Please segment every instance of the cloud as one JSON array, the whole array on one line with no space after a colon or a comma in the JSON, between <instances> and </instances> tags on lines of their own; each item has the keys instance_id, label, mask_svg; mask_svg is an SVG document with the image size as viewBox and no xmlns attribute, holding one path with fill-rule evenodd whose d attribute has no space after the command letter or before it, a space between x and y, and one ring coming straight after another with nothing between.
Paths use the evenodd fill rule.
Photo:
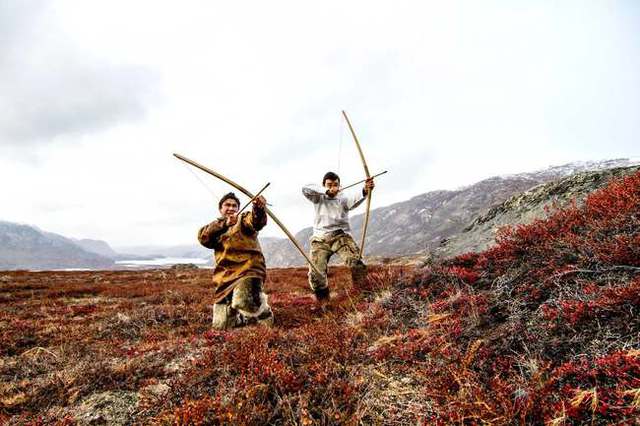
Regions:
<instances>
[{"instance_id":1,"label":"cloud","mask_svg":"<svg viewBox=\"0 0 640 426\"><path fill-rule=\"evenodd\" d=\"M108 60L101 58L99 54L81 49L65 36L64 29L57 25L54 10L39 1L3 2L0 6L0 86L3 95L0 99L0 144L17 148L29 148L48 143L60 136L92 133L120 123L140 120L145 114L151 101L157 96L158 76L147 67L117 63L114 59Z\"/></svg>"},{"instance_id":2,"label":"cloud","mask_svg":"<svg viewBox=\"0 0 640 426\"><path fill-rule=\"evenodd\" d=\"M390 170L378 180L373 208L402 201L429 190L457 188L496 174L514 173L580 159L596 159L637 155L639 97L637 26L638 6L556 3L506 7L500 2L428 2L416 3L327 2L312 8L302 2L253 4L249 15L245 3L124 1L97 2L20 0L0 2L0 183L3 219L33 223L60 234L103 239L118 245L192 243L195 230L217 213L216 200L231 187L194 169L205 187L170 153L179 152L233 179L254 192L270 181L266 196L278 216L293 233L313 223L313 207L300 193L301 184L318 181L327 170L337 171L346 185L363 178L361 161L340 110L346 109L362 145L371 173ZM277 226L270 225L263 236L284 236Z\"/></svg>"}]
</instances>

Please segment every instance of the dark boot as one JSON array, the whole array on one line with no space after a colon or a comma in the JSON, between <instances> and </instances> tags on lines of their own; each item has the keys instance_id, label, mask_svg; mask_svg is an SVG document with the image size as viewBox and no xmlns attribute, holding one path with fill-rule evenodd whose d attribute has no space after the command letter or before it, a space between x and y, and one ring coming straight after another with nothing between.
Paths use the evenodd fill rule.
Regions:
<instances>
[{"instance_id":1,"label":"dark boot","mask_svg":"<svg viewBox=\"0 0 640 426\"><path fill-rule=\"evenodd\" d=\"M351 271L352 281L352 285L356 288L362 287L365 281L367 274L367 267L360 259L350 267Z\"/></svg>"},{"instance_id":2,"label":"dark boot","mask_svg":"<svg viewBox=\"0 0 640 426\"><path fill-rule=\"evenodd\" d=\"M318 289L314 290L315 297L318 302L324 301L328 301L330 297L330 292L328 287L324 287L326 288Z\"/></svg>"},{"instance_id":3,"label":"dark boot","mask_svg":"<svg viewBox=\"0 0 640 426\"><path fill-rule=\"evenodd\" d=\"M325 311L330 299L330 292L328 287L327 287L319 289L315 289L314 292L317 304L319 308L323 311Z\"/></svg>"}]
</instances>

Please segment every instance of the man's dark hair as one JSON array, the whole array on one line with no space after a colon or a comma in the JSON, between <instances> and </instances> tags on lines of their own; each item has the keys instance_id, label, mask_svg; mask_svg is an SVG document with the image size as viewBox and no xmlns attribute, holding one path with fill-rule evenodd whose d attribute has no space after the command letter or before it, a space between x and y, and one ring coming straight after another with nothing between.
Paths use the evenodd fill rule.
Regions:
<instances>
[{"instance_id":1,"label":"man's dark hair","mask_svg":"<svg viewBox=\"0 0 640 426\"><path fill-rule=\"evenodd\" d=\"M324 186L326 180L337 180L339 183L340 179L339 176L335 173L330 171L326 173L323 178L322 185Z\"/></svg>"},{"instance_id":2,"label":"man's dark hair","mask_svg":"<svg viewBox=\"0 0 640 426\"><path fill-rule=\"evenodd\" d=\"M240 202L236 195L232 192L230 192L226 194L220 199L218 206L220 210L225 200L231 199L235 200L239 208L240 204Z\"/></svg>"}]
</instances>

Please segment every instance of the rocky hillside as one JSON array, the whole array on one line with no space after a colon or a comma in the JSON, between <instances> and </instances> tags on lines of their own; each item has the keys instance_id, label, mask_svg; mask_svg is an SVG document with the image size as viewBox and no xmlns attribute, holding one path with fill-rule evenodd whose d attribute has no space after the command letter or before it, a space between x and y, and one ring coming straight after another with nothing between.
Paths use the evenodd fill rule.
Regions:
<instances>
[{"instance_id":1,"label":"rocky hillside","mask_svg":"<svg viewBox=\"0 0 640 426\"><path fill-rule=\"evenodd\" d=\"M640 171L640 166L633 166L583 172L568 176L559 180L539 185L529 190L514 196L490 209L477 217L458 234L447 240L434 251L439 257L448 257L470 252L482 251L495 244L496 233L502 227L509 225L528 224L537 219L545 218L555 209L563 207L574 200L580 204L588 194L606 185L611 179L628 175Z\"/></svg>"},{"instance_id":2,"label":"rocky hillside","mask_svg":"<svg viewBox=\"0 0 640 426\"><path fill-rule=\"evenodd\" d=\"M57 234L42 231L34 227L4 221L0 221L0 270L31 269L95 268L108 268L114 264L113 260L101 255L85 250L70 239Z\"/></svg>"},{"instance_id":3,"label":"rocky hillside","mask_svg":"<svg viewBox=\"0 0 640 426\"><path fill-rule=\"evenodd\" d=\"M486 213L491 207L503 203L511 197L540 185L586 171L603 171L615 168L634 166L639 161L627 159L618 159L598 162L576 162L529 173L493 177L457 190L445 190L428 192L403 202L372 210L368 229L365 255L379 258L394 257L430 252L462 232L477 217ZM305 265L304 260L287 239L271 240L262 244L267 262L270 266L284 266ZM309 250L309 240L312 231L310 227L297 232L296 237L305 250ZM352 232L358 239L361 234L364 214L351 217ZM562 185L557 190L562 191Z\"/></svg>"}]
</instances>

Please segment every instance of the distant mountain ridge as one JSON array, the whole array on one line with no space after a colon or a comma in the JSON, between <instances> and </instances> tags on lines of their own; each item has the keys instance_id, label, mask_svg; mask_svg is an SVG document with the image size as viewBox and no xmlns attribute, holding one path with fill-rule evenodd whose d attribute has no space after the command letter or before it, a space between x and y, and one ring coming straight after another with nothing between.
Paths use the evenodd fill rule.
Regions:
<instances>
[{"instance_id":1,"label":"distant mountain ridge","mask_svg":"<svg viewBox=\"0 0 640 426\"><path fill-rule=\"evenodd\" d=\"M114 261L107 257L85 250L72 240L57 234L42 231L36 227L4 221L0 221L0 270L31 269L60 269L77 268L100 269L113 267Z\"/></svg>"},{"instance_id":2,"label":"distant mountain ridge","mask_svg":"<svg viewBox=\"0 0 640 426\"><path fill-rule=\"evenodd\" d=\"M595 189L613 175L625 173L640 165L640 159L617 159L602 161L570 163L537 171L492 177L459 189L433 191L416 196L408 200L373 210L370 219L364 256L376 260L399 257L416 258L429 253L446 256L483 248L492 243L496 227L521 222L543 215L544 206L552 201L561 201L573 196L580 197ZM212 251L196 244L159 247L155 246L124 247L114 250L105 241L86 239L72 239L44 231L32 226L0 221L0 269L55 269L78 268L97 269L114 268L116 260L147 259L165 257L208 259L211 264ZM305 266L305 261L288 239L268 237L260 239L268 267ZM307 227L298 232L296 238L308 253L312 227ZM362 230L363 214L351 217L352 232L358 243ZM578 175L575 181L567 178ZM552 186L542 188L546 183Z\"/></svg>"},{"instance_id":3,"label":"distant mountain ridge","mask_svg":"<svg viewBox=\"0 0 640 426\"><path fill-rule=\"evenodd\" d=\"M4 221L0 221L0 270L28 269L33 270L68 269L112 269L118 267L117 261L127 260L132 261L142 261L169 257L210 259L210 250L203 247L186 245L161 248L155 247L148 247L145 253L124 253L116 251L106 242L101 240L69 238L53 233L44 231L35 226Z\"/></svg>"},{"instance_id":4,"label":"distant mountain ridge","mask_svg":"<svg viewBox=\"0 0 640 426\"><path fill-rule=\"evenodd\" d=\"M110 247L109 244L104 241L100 240L86 239L80 239L70 238L74 243L82 248L86 251L100 255L109 258L114 259L120 255Z\"/></svg>"}]
</instances>

